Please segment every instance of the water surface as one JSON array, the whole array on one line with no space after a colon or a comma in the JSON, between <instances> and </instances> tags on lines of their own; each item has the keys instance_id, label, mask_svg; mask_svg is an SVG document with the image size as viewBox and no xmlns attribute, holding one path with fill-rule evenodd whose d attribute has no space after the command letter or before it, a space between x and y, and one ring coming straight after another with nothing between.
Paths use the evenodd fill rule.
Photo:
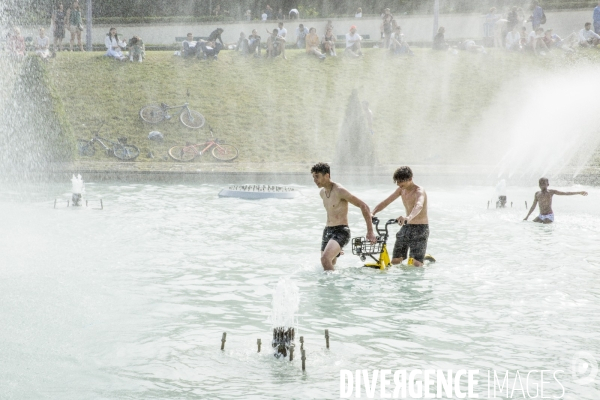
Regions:
<instances>
[{"instance_id":1,"label":"water surface","mask_svg":"<svg viewBox=\"0 0 600 400\"><path fill-rule=\"evenodd\" d=\"M522 221L536 188L509 188L508 196L514 207L502 210L485 208L494 188L470 187L428 187L431 233L428 250L439 261L424 268L394 267L385 272L363 268L348 246L334 274L323 274L319 261L319 248L325 216L316 187L301 187L302 196L292 200L253 201L217 198L220 185L135 185L87 184L87 198L103 198L105 210L51 208L55 196L67 200L69 183L26 190L3 189L0 194L0 305L0 399L93 399L266 398L339 398L339 369L486 369L505 370L561 369L568 399L599 399L599 381L587 385L575 384L571 375L571 361L578 351L590 352L600 361L600 320L599 189L576 187L567 190L589 190L590 196L554 197L555 224L546 226ZM307 373L302 374L299 358L291 362L272 359L269 349L271 300L274 287L281 276L291 277L300 289L299 332L306 339ZM391 185L349 188L373 207L395 188ZM354 207L349 218L353 236L366 234L360 211ZM404 215L400 202L379 214L384 219ZM326 351L323 330L330 329L331 349ZM219 351L222 332L228 332L225 352ZM264 352L256 354L256 338L262 338Z\"/></svg>"}]
</instances>

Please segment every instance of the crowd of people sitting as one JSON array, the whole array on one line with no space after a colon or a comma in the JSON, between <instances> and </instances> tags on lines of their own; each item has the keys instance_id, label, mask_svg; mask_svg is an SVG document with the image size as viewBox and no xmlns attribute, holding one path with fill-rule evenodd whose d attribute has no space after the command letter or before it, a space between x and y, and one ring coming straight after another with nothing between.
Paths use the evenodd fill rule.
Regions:
<instances>
[{"instance_id":1,"label":"crowd of people sitting","mask_svg":"<svg viewBox=\"0 0 600 400\"><path fill-rule=\"evenodd\" d=\"M592 23L588 22L577 32L573 32L563 38L550 29L545 29L541 26L548 22L544 11L537 0L533 0L531 14L527 19L522 8L515 6L511 7L505 18L496 13L496 8L491 8L485 18L484 29L484 39L493 38L493 47L501 47L512 52L528 52L538 55L544 55L553 49L560 49L566 52L574 52L577 47L596 47L600 39L600 0L593 12L593 31ZM531 23L531 31L527 33L527 23ZM443 48L439 44L442 39L438 38L438 50Z\"/></svg>"},{"instance_id":2,"label":"crowd of people sitting","mask_svg":"<svg viewBox=\"0 0 600 400\"><path fill-rule=\"evenodd\" d=\"M546 16L538 2L534 1L530 16L526 19L523 10L513 6L503 19L493 7L485 17L484 30L484 45L486 38L494 38L493 45L511 52L527 52L537 55L544 55L555 48L567 52L574 52L577 47L596 47L600 42L600 0L593 13L593 23L587 22L579 32L573 32L563 38L554 33L552 29L545 29L541 26L547 23ZM241 32L238 41L227 46L222 39L223 28L214 29L207 38L194 37L192 33L187 34L179 54L185 58L216 59L223 48L234 49L244 55L260 56L271 57L280 57L286 59L286 47L292 45L319 59L337 56L336 43L332 21L327 21L322 37L317 33L317 29L300 23L295 30L295 42L289 36L283 21L279 21L278 26L270 31L266 28L267 36L264 42L256 28L249 34ZM35 53L45 60L55 55L55 51L61 51L65 30L71 31L71 51L76 39L80 50L84 51L81 39L82 24L79 2L75 0L65 13L62 3L52 15L53 47L43 28L39 30L39 36L34 39ZM389 9L382 11L380 29L381 41L372 46L387 50L394 55L414 55L405 39L401 28ZM105 39L106 55L121 61L143 62L145 55L145 47L142 39L137 35L126 41L119 37L115 28L111 28ZM445 27L440 27L433 40L433 49L441 51L487 53L486 48L470 38L450 45L445 38ZM352 25L344 36L337 37L345 39L344 55L354 58L362 57L363 38L358 32L357 25ZM7 49L19 59L26 55L26 45L19 29L15 28L7 40ZM357 9L357 18L362 17L362 9ZM532 29L528 31L527 25L530 21ZM295 15L295 11L291 9L290 14Z\"/></svg>"},{"instance_id":3,"label":"crowd of people sitting","mask_svg":"<svg viewBox=\"0 0 600 400\"><path fill-rule=\"evenodd\" d=\"M261 57L263 48L265 51L264 57L281 57L286 59L286 46L290 45L288 31L283 22L279 22L277 27L270 31L266 29L266 40L262 39L257 29L253 29L249 35L241 31L237 42L228 47L246 56ZM336 37L333 32L333 26L332 21L327 21L323 35L319 36L315 27L306 28L301 22L295 30L295 41L292 45L299 49L304 49L306 53L322 60L328 57L336 57ZM222 28L218 28L205 40L194 38L193 33L188 33L185 41L183 41L181 55L187 58L217 58L219 51L226 46L221 39ZM404 39L400 26L393 24L393 32L385 36L382 45L393 54L414 54ZM358 34L356 25L352 25L345 35L345 49L344 54L350 57L357 58L363 55L361 44L363 40L362 36Z\"/></svg>"}]
</instances>

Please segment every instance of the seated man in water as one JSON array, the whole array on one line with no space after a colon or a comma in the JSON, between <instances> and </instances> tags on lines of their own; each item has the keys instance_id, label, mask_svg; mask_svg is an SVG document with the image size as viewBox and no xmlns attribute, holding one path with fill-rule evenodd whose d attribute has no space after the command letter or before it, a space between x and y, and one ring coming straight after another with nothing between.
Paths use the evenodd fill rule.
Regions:
<instances>
[{"instance_id":1,"label":"seated man in water","mask_svg":"<svg viewBox=\"0 0 600 400\"><path fill-rule=\"evenodd\" d=\"M549 180L543 177L539 179L539 186L541 191L536 192L532 206L524 220L527 220L534 210L539 201L540 214L532 221L547 224L554 222L554 216L552 208L552 195L582 195L587 197L588 193L584 191L578 192L563 192L555 190L548 190L549 184Z\"/></svg>"},{"instance_id":2,"label":"seated man in water","mask_svg":"<svg viewBox=\"0 0 600 400\"><path fill-rule=\"evenodd\" d=\"M373 209L373 216L384 209L395 200L401 197L406 211L407 217L399 216L398 223L402 226L396 237L391 264L400 264L407 256L410 247L410 255L413 260L413 265L417 267L422 267L426 255L426 251L429 232L427 210L427 195L424 189L414 183L412 179L413 175L412 171L409 166L404 166L397 169L394 173L393 178L394 182L398 187L388 198L384 200Z\"/></svg>"},{"instance_id":3,"label":"seated man in water","mask_svg":"<svg viewBox=\"0 0 600 400\"><path fill-rule=\"evenodd\" d=\"M373 230L371 214L368 205L353 195L339 184L330 180L330 166L326 163L318 163L311 168L311 172L314 181L317 187L321 188L320 195L327 213L327 222L326 227L323 232L321 247L321 262L324 270L334 270L336 259L341 254L342 248L350 241L350 230L348 226L348 203L360 208L367 226L367 232L366 239L375 244L376 238Z\"/></svg>"}]
</instances>

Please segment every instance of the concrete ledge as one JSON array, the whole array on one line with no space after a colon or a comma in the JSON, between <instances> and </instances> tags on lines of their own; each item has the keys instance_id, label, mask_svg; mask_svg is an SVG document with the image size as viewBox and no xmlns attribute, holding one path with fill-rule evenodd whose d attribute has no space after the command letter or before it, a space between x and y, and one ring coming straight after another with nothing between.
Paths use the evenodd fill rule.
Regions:
<instances>
[{"instance_id":1,"label":"concrete ledge","mask_svg":"<svg viewBox=\"0 0 600 400\"><path fill-rule=\"evenodd\" d=\"M82 162L52 164L45 170L1 174L1 180L12 181L19 179L30 181L69 181L72 175L79 173L89 182L158 183L180 184L185 183L256 184L293 184L312 185L312 178L310 172L311 164L241 163L180 163ZM528 173L517 176L499 176L497 167L489 165L424 165L411 165L416 179L424 184L449 185L495 185L500 178L504 178L512 185L535 185L539 176ZM398 165L383 165L375 167L337 167L332 163L332 178L348 184L392 184L392 174ZM600 167L588 167L576 174L575 168L566 167L561 172L547 174L556 185L582 184L600 186Z\"/></svg>"}]
</instances>

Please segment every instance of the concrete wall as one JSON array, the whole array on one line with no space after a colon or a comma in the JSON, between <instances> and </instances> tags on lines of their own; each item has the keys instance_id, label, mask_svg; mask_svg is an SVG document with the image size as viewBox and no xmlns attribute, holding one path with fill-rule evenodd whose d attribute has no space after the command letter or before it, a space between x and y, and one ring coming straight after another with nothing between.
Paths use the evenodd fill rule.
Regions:
<instances>
[{"instance_id":1,"label":"concrete wall","mask_svg":"<svg viewBox=\"0 0 600 400\"><path fill-rule=\"evenodd\" d=\"M196 36L207 36L218 27L224 28L223 41L231 43L236 43L241 31L249 34L255 27L264 39L267 35L265 29L271 30L278 25L275 21L264 23L260 21L241 22L210 24L169 24L116 26L118 32L128 38L134 35L139 35L148 44L175 44L175 37L185 36L187 32L192 32ZM483 36L483 28L484 16L477 14L441 14L438 23L446 28L446 39L451 40L469 38L476 40ZM545 28L551 28L562 37L574 31L582 28L585 22L591 22L593 10L584 10L548 12ZM433 15L400 15L396 17L408 42L431 42L433 35ZM356 25L360 34L369 34L373 40L379 37L381 20L377 18L364 18L360 19L346 18L333 19L334 34L338 35L345 34L351 25ZM307 27L315 27L319 36L323 34L326 20L320 19L303 19L294 21L285 21L285 26L288 30L288 41L295 41L295 30L300 22ZM92 28L93 43L103 43L110 26L106 25L97 25ZM23 27L23 36L36 36L38 27ZM71 37L67 31L66 42ZM526 25L531 29L531 24ZM83 39L85 43L85 31Z\"/></svg>"}]
</instances>

